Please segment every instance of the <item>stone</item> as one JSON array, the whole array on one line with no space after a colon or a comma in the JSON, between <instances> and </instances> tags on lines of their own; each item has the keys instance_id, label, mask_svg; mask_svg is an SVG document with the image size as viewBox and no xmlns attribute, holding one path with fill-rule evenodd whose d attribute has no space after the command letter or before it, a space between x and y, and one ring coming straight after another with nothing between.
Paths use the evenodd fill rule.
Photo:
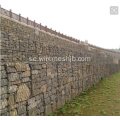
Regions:
<instances>
[{"instance_id":1,"label":"stone","mask_svg":"<svg viewBox=\"0 0 120 120\"><path fill-rule=\"evenodd\" d=\"M56 89L52 89L52 93L55 94L56 94Z\"/></svg>"},{"instance_id":2,"label":"stone","mask_svg":"<svg viewBox=\"0 0 120 120\"><path fill-rule=\"evenodd\" d=\"M23 101L29 99L30 95L30 91L26 84L21 84L23 85L20 85L18 90L17 93L17 97L16 101L18 102Z\"/></svg>"},{"instance_id":3,"label":"stone","mask_svg":"<svg viewBox=\"0 0 120 120\"><path fill-rule=\"evenodd\" d=\"M5 99L8 98L8 94L3 94L2 96L1 94L1 99Z\"/></svg>"},{"instance_id":4,"label":"stone","mask_svg":"<svg viewBox=\"0 0 120 120\"><path fill-rule=\"evenodd\" d=\"M12 74L8 74L8 80L11 81L15 81L19 80L19 74L17 73L10 73Z\"/></svg>"},{"instance_id":5,"label":"stone","mask_svg":"<svg viewBox=\"0 0 120 120\"><path fill-rule=\"evenodd\" d=\"M26 71L24 72L19 76L22 77L30 77L30 71Z\"/></svg>"},{"instance_id":6,"label":"stone","mask_svg":"<svg viewBox=\"0 0 120 120\"><path fill-rule=\"evenodd\" d=\"M51 98L51 100L55 100L56 96L54 95L52 95Z\"/></svg>"},{"instance_id":7,"label":"stone","mask_svg":"<svg viewBox=\"0 0 120 120\"><path fill-rule=\"evenodd\" d=\"M17 110L15 109L16 110L10 111L10 116L17 116Z\"/></svg>"},{"instance_id":8,"label":"stone","mask_svg":"<svg viewBox=\"0 0 120 120\"><path fill-rule=\"evenodd\" d=\"M24 105L20 106L18 108L18 115L20 115L26 112L26 106Z\"/></svg>"},{"instance_id":9,"label":"stone","mask_svg":"<svg viewBox=\"0 0 120 120\"><path fill-rule=\"evenodd\" d=\"M43 93L47 91L47 85L43 85L41 88L41 92L43 92Z\"/></svg>"},{"instance_id":10,"label":"stone","mask_svg":"<svg viewBox=\"0 0 120 120\"><path fill-rule=\"evenodd\" d=\"M32 69L36 70L40 70L41 69L41 65L35 65L30 67L32 67Z\"/></svg>"},{"instance_id":11,"label":"stone","mask_svg":"<svg viewBox=\"0 0 120 120\"><path fill-rule=\"evenodd\" d=\"M79 78L80 80L82 77L82 73L80 69L78 70Z\"/></svg>"},{"instance_id":12,"label":"stone","mask_svg":"<svg viewBox=\"0 0 120 120\"><path fill-rule=\"evenodd\" d=\"M53 73L51 76L52 80L53 79L55 75Z\"/></svg>"},{"instance_id":13,"label":"stone","mask_svg":"<svg viewBox=\"0 0 120 120\"><path fill-rule=\"evenodd\" d=\"M15 73L16 71L16 69L11 67L7 67L7 73Z\"/></svg>"},{"instance_id":14,"label":"stone","mask_svg":"<svg viewBox=\"0 0 120 120\"><path fill-rule=\"evenodd\" d=\"M25 112L24 114L19 115L21 116L27 116Z\"/></svg>"},{"instance_id":15,"label":"stone","mask_svg":"<svg viewBox=\"0 0 120 120\"><path fill-rule=\"evenodd\" d=\"M40 109L37 109L37 113L40 117L40 111L41 113Z\"/></svg>"},{"instance_id":16,"label":"stone","mask_svg":"<svg viewBox=\"0 0 120 120\"><path fill-rule=\"evenodd\" d=\"M67 83L70 83L72 81L72 77L70 77L67 79Z\"/></svg>"},{"instance_id":17,"label":"stone","mask_svg":"<svg viewBox=\"0 0 120 120\"><path fill-rule=\"evenodd\" d=\"M5 108L8 104L7 99L3 99L5 100L1 100L0 109L0 110Z\"/></svg>"},{"instance_id":18,"label":"stone","mask_svg":"<svg viewBox=\"0 0 120 120\"><path fill-rule=\"evenodd\" d=\"M5 87L1 87L1 94L6 94L7 92L7 86L3 86Z\"/></svg>"},{"instance_id":19,"label":"stone","mask_svg":"<svg viewBox=\"0 0 120 120\"><path fill-rule=\"evenodd\" d=\"M37 114L37 109L35 108L32 109L28 111L29 116L36 116Z\"/></svg>"},{"instance_id":20,"label":"stone","mask_svg":"<svg viewBox=\"0 0 120 120\"><path fill-rule=\"evenodd\" d=\"M57 102L57 109L60 109L61 105L61 101L60 98Z\"/></svg>"},{"instance_id":21,"label":"stone","mask_svg":"<svg viewBox=\"0 0 120 120\"><path fill-rule=\"evenodd\" d=\"M46 68L46 64L43 64L42 67L44 70Z\"/></svg>"},{"instance_id":22,"label":"stone","mask_svg":"<svg viewBox=\"0 0 120 120\"><path fill-rule=\"evenodd\" d=\"M13 85L8 87L8 92L11 93L18 91L17 90L17 85Z\"/></svg>"},{"instance_id":23,"label":"stone","mask_svg":"<svg viewBox=\"0 0 120 120\"><path fill-rule=\"evenodd\" d=\"M28 105L29 105L35 102L35 97L32 98L28 100Z\"/></svg>"},{"instance_id":24,"label":"stone","mask_svg":"<svg viewBox=\"0 0 120 120\"><path fill-rule=\"evenodd\" d=\"M32 70L32 74L38 74L40 72L37 70Z\"/></svg>"},{"instance_id":25,"label":"stone","mask_svg":"<svg viewBox=\"0 0 120 120\"><path fill-rule=\"evenodd\" d=\"M6 112L1 115L2 116L9 116L9 114L10 113Z\"/></svg>"},{"instance_id":26,"label":"stone","mask_svg":"<svg viewBox=\"0 0 120 120\"><path fill-rule=\"evenodd\" d=\"M41 81L40 85L41 83L41 87L42 86L46 84L46 81Z\"/></svg>"},{"instance_id":27,"label":"stone","mask_svg":"<svg viewBox=\"0 0 120 120\"><path fill-rule=\"evenodd\" d=\"M1 82L1 86L3 86L7 85L8 81L7 83L7 79L1 79L0 84Z\"/></svg>"},{"instance_id":28,"label":"stone","mask_svg":"<svg viewBox=\"0 0 120 120\"><path fill-rule=\"evenodd\" d=\"M58 83L57 82L53 82L53 86L55 89L58 85Z\"/></svg>"},{"instance_id":29,"label":"stone","mask_svg":"<svg viewBox=\"0 0 120 120\"><path fill-rule=\"evenodd\" d=\"M0 115L6 113L8 110L8 108L3 108L5 109L0 109Z\"/></svg>"},{"instance_id":30,"label":"stone","mask_svg":"<svg viewBox=\"0 0 120 120\"><path fill-rule=\"evenodd\" d=\"M43 105L40 109L41 112L44 112L45 107L44 109Z\"/></svg>"},{"instance_id":31,"label":"stone","mask_svg":"<svg viewBox=\"0 0 120 120\"><path fill-rule=\"evenodd\" d=\"M8 103L9 105L13 105L15 101L14 100L14 95L12 94L9 95Z\"/></svg>"},{"instance_id":32,"label":"stone","mask_svg":"<svg viewBox=\"0 0 120 120\"><path fill-rule=\"evenodd\" d=\"M45 104L45 105L49 104L51 101L50 102L50 97L49 97L45 99L44 98Z\"/></svg>"},{"instance_id":33,"label":"stone","mask_svg":"<svg viewBox=\"0 0 120 120\"><path fill-rule=\"evenodd\" d=\"M61 102L62 106L65 105L65 97L63 95L61 98Z\"/></svg>"},{"instance_id":34,"label":"stone","mask_svg":"<svg viewBox=\"0 0 120 120\"><path fill-rule=\"evenodd\" d=\"M38 96L35 96L35 100L40 100L41 99L40 95L36 95Z\"/></svg>"},{"instance_id":35,"label":"stone","mask_svg":"<svg viewBox=\"0 0 120 120\"><path fill-rule=\"evenodd\" d=\"M48 92L44 92L44 98L47 98L48 96Z\"/></svg>"},{"instance_id":36,"label":"stone","mask_svg":"<svg viewBox=\"0 0 120 120\"><path fill-rule=\"evenodd\" d=\"M18 108L18 104L14 104L16 105L11 105L9 108L9 110L12 110Z\"/></svg>"},{"instance_id":37,"label":"stone","mask_svg":"<svg viewBox=\"0 0 120 120\"><path fill-rule=\"evenodd\" d=\"M38 35L39 35L39 30L35 29L35 34Z\"/></svg>"},{"instance_id":38,"label":"stone","mask_svg":"<svg viewBox=\"0 0 120 120\"><path fill-rule=\"evenodd\" d=\"M47 76L51 76L51 72L49 72L48 71Z\"/></svg>"},{"instance_id":39,"label":"stone","mask_svg":"<svg viewBox=\"0 0 120 120\"><path fill-rule=\"evenodd\" d=\"M56 101L54 101L52 105L52 113L54 113L56 109Z\"/></svg>"},{"instance_id":40,"label":"stone","mask_svg":"<svg viewBox=\"0 0 120 120\"><path fill-rule=\"evenodd\" d=\"M23 77L22 82L27 82L31 81L29 77L28 78L24 78Z\"/></svg>"},{"instance_id":41,"label":"stone","mask_svg":"<svg viewBox=\"0 0 120 120\"><path fill-rule=\"evenodd\" d=\"M62 95L66 94L65 93L64 89L63 91L62 89Z\"/></svg>"},{"instance_id":42,"label":"stone","mask_svg":"<svg viewBox=\"0 0 120 120\"><path fill-rule=\"evenodd\" d=\"M35 96L41 93L41 89L37 89L32 91L32 96Z\"/></svg>"},{"instance_id":43,"label":"stone","mask_svg":"<svg viewBox=\"0 0 120 120\"><path fill-rule=\"evenodd\" d=\"M33 102L35 103L31 103L27 108L27 110L29 110L36 107L37 106L37 102Z\"/></svg>"},{"instance_id":44,"label":"stone","mask_svg":"<svg viewBox=\"0 0 120 120\"><path fill-rule=\"evenodd\" d=\"M47 116L52 113L52 110L51 105L46 105L45 108L45 115Z\"/></svg>"},{"instance_id":45,"label":"stone","mask_svg":"<svg viewBox=\"0 0 120 120\"><path fill-rule=\"evenodd\" d=\"M12 85L16 85L21 83L21 81L15 81L10 83L14 84Z\"/></svg>"},{"instance_id":46,"label":"stone","mask_svg":"<svg viewBox=\"0 0 120 120\"><path fill-rule=\"evenodd\" d=\"M20 106L25 105L27 105L27 101L23 101L17 104Z\"/></svg>"},{"instance_id":47,"label":"stone","mask_svg":"<svg viewBox=\"0 0 120 120\"><path fill-rule=\"evenodd\" d=\"M9 67L14 67L15 65L15 63L11 62L10 62L6 64L8 68Z\"/></svg>"},{"instance_id":48,"label":"stone","mask_svg":"<svg viewBox=\"0 0 120 120\"><path fill-rule=\"evenodd\" d=\"M1 79L7 78L6 71L4 70L2 71L1 72Z\"/></svg>"},{"instance_id":49,"label":"stone","mask_svg":"<svg viewBox=\"0 0 120 120\"><path fill-rule=\"evenodd\" d=\"M5 67L3 66L1 66L1 71L5 70Z\"/></svg>"},{"instance_id":50,"label":"stone","mask_svg":"<svg viewBox=\"0 0 120 120\"><path fill-rule=\"evenodd\" d=\"M48 93L48 96L51 96L52 94L52 92L50 90Z\"/></svg>"},{"instance_id":51,"label":"stone","mask_svg":"<svg viewBox=\"0 0 120 120\"><path fill-rule=\"evenodd\" d=\"M16 70L19 71L29 71L30 69L29 64L21 63L16 63L15 66Z\"/></svg>"},{"instance_id":52,"label":"stone","mask_svg":"<svg viewBox=\"0 0 120 120\"><path fill-rule=\"evenodd\" d=\"M51 90L51 86L50 85L47 89L47 91L50 91Z\"/></svg>"}]
</instances>

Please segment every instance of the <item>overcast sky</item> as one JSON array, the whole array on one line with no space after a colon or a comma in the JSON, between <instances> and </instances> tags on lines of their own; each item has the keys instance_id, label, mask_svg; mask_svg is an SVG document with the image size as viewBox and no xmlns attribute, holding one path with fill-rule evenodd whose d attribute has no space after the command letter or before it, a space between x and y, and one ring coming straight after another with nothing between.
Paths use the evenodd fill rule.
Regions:
<instances>
[{"instance_id":1,"label":"overcast sky","mask_svg":"<svg viewBox=\"0 0 120 120\"><path fill-rule=\"evenodd\" d=\"M0 0L0 3L3 8L8 9L6 10L12 9L13 12L18 14L20 13L23 17L27 17L31 20L35 20L37 23L41 23L43 25L47 25L47 27L69 36L73 37L82 41L88 40L89 43L98 46L105 48L119 48L120 46L120 0ZM119 8L119 14L117 15L110 15L110 6L118 6Z\"/></svg>"}]
</instances>

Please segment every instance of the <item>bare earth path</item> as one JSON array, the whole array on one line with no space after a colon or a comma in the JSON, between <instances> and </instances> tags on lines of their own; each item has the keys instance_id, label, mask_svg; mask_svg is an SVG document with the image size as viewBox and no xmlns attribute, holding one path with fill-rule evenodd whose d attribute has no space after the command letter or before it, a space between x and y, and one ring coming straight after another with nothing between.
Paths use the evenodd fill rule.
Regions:
<instances>
[{"instance_id":1,"label":"bare earth path","mask_svg":"<svg viewBox=\"0 0 120 120\"><path fill-rule=\"evenodd\" d=\"M64 106L53 114L49 114L52 116L71 116L120 116L120 72L119 72L112 75L111 76L104 80L103 79L98 83L88 89L87 89L80 95L76 98L72 100L67 102Z\"/></svg>"}]
</instances>

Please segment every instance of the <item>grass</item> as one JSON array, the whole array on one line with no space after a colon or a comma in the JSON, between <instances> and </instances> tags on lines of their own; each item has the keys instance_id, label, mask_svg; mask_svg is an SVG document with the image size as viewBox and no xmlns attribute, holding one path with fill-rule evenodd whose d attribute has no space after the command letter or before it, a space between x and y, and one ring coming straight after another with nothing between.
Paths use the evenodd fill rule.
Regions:
<instances>
[{"instance_id":1,"label":"grass","mask_svg":"<svg viewBox=\"0 0 120 120\"><path fill-rule=\"evenodd\" d=\"M52 114L49 115L52 116L94 116L120 116L120 72L119 72L112 75L105 79L102 77L101 76L101 81L95 84L89 88L85 89L81 94L72 100L66 102L66 104Z\"/></svg>"}]
</instances>

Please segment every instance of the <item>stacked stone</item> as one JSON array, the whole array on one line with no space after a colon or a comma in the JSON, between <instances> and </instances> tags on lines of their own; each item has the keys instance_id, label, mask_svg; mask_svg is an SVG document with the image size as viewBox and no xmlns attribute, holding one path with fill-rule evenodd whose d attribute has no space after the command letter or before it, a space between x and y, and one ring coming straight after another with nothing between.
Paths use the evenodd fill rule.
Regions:
<instances>
[{"instance_id":1,"label":"stacked stone","mask_svg":"<svg viewBox=\"0 0 120 120\"><path fill-rule=\"evenodd\" d=\"M5 68L5 67L1 62L1 66L0 69L1 67L0 72L0 77L1 75L0 84L0 88L1 86L0 91L0 99L1 97L0 102L0 115L7 115L8 113L7 114L8 107L7 109L8 104L8 100L7 102L8 96L8 85L7 74Z\"/></svg>"},{"instance_id":2,"label":"stacked stone","mask_svg":"<svg viewBox=\"0 0 120 120\"><path fill-rule=\"evenodd\" d=\"M116 65L112 63L113 57L108 54L105 55L97 50L93 49L94 50L88 50L88 46L81 44L77 44L58 37L30 27L22 24L10 19L2 17L1 20L1 56L2 54L1 60L2 64L1 65L1 81L0 79L1 87L1 102L0 109L1 115L8 115L12 116L17 115L21 116L26 115L32 116L37 115L48 115L58 109L68 101L74 98L87 88L100 81L101 77L106 77L120 70L120 59L118 64ZM78 57L91 57L91 62L67 61L35 61L30 62L28 57L37 57L35 58L44 57L67 57L73 56L77 58Z\"/></svg>"}]
</instances>

